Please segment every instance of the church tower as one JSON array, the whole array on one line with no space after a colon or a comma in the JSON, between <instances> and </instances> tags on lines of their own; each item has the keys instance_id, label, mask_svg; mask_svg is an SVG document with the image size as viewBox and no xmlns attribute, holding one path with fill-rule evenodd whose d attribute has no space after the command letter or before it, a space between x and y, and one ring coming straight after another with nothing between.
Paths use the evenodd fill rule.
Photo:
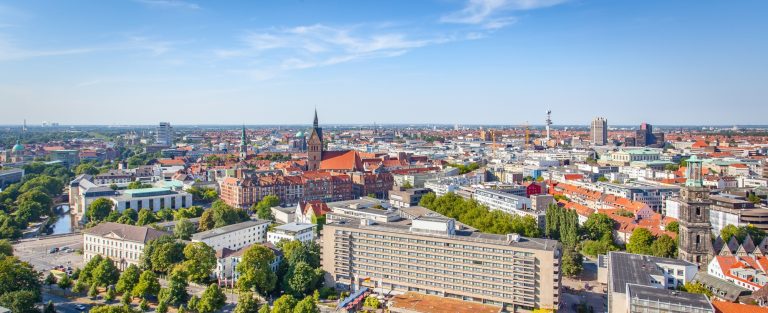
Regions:
<instances>
[{"instance_id":1,"label":"church tower","mask_svg":"<svg viewBox=\"0 0 768 313\"><path fill-rule=\"evenodd\" d=\"M709 210L711 203L708 190L703 187L702 168L702 161L695 156L687 160L686 176L687 178L685 186L680 192L680 198L679 219L680 227L679 231L678 258L687 261L698 264L700 268L706 268L714 253L711 240L711 226L709 218Z\"/></svg>"},{"instance_id":2,"label":"church tower","mask_svg":"<svg viewBox=\"0 0 768 313\"><path fill-rule=\"evenodd\" d=\"M247 156L247 145L246 130L244 126L245 125L243 125L241 133L240 154L240 160L242 161L246 160Z\"/></svg>"},{"instance_id":3,"label":"church tower","mask_svg":"<svg viewBox=\"0 0 768 313\"><path fill-rule=\"evenodd\" d=\"M310 171L318 170L320 167L320 165L324 148L322 134L322 129L319 125L318 121L317 110L315 109L313 125L312 131L307 142L307 151L308 161L307 166Z\"/></svg>"}]
</instances>

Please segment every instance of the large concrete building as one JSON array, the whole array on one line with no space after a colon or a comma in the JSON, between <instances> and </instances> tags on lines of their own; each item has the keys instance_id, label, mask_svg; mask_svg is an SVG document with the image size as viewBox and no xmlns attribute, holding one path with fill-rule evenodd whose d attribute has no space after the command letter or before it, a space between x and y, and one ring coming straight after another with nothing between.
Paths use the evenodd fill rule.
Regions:
<instances>
[{"instance_id":1,"label":"large concrete building","mask_svg":"<svg viewBox=\"0 0 768 313\"><path fill-rule=\"evenodd\" d=\"M524 238L516 234L498 235L457 230L454 219L438 217L421 217L411 221L387 223L374 223L368 220L350 219L346 221L338 221L325 225L322 232L322 267L327 272L326 283L341 288L357 289L365 286L388 293L396 294L410 291L426 294L478 302L503 307L509 310L558 309L561 283L560 264L561 246L555 241L546 239Z\"/></svg>"},{"instance_id":2,"label":"large concrete building","mask_svg":"<svg viewBox=\"0 0 768 313\"><path fill-rule=\"evenodd\" d=\"M597 117L592 121L590 129L590 138L593 145L606 145L608 137L608 130L607 119L601 117Z\"/></svg>"},{"instance_id":3,"label":"large concrete building","mask_svg":"<svg viewBox=\"0 0 768 313\"><path fill-rule=\"evenodd\" d=\"M170 122L160 122L157 128L156 127L156 132L155 136L156 138L155 143L160 146L169 146L173 145L173 131Z\"/></svg>"},{"instance_id":4,"label":"large concrete building","mask_svg":"<svg viewBox=\"0 0 768 313\"><path fill-rule=\"evenodd\" d=\"M191 239L192 242L202 242L216 250L225 249L236 250L258 243L264 243L266 238L266 233L270 222L265 220L252 220L205 231L194 234Z\"/></svg>"},{"instance_id":5,"label":"large concrete building","mask_svg":"<svg viewBox=\"0 0 768 313\"><path fill-rule=\"evenodd\" d=\"M94 256L99 255L113 260L118 269L123 270L132 264L138 266L146 244L150 241L169 234L152 228L108 222L86 229L83 233L83 254L84 262L90 261Z\"/></svg>"}]
</instances>

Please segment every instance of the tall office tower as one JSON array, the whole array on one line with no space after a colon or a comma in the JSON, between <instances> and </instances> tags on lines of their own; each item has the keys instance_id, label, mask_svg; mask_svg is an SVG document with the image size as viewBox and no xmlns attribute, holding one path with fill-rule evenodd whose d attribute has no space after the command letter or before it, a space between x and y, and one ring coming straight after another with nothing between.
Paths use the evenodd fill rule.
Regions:
<instances>
[{"instance_id":1,"label":"tall office tower","mask_svg":"<svg viewBox=\"0 0 768 313\"><path fill-rule=\"evenodd\" d=\"M639 130L636 131L636 144L639 146L645 146L652 145L656 143L656 139L653 133L653 125L646 123L642 123Z\"/></svg>"},{"instance_id":2,"label":"tall office tower","mask_svg":"<svg viewBox=\"0 0 768 313\"><path fill-rule=\"evenodd\" d=\"M591 128L590 137L593 145L606 145L608 137L608 130L607 119L602 117L598 117L593 120L591 124Z\"/></svg>"},{"instance_id":3,"label":"tall office tower","mask_svg":"<svg viewBox=\"0 0 768 313\"><path fill-rule=\"evenodd\" d=\"M522 237L516 234L499 235L458 230L455 220L442 217L423 216L411 220L411 225L395 222L376 222L362 219L336 220L324 226L322 232L322 267L327 273L325 277L327 284L357 290L363 287L375 288L386 293L414 292L483 303L503 307L509 312L527 311L535 308L558 309L561 281L560 261L561 245L554 240Z\"/></svg>"},{"instance_id":4,"label":"tall office tower","mask_svg":"<svg viewBox=\"0 0 768 313\"><path fill-rule=\"evenodd\" d=\"M171 125L169 122L160 122L156 130L156 144L166 146L171 146L173 143L173 133Z\"/></svg>"},{"instance_id":5,"label":"tall office tower","mask_svg":"<svg viewBox=\"0 0 768 313\"><path fill-rule=\"evenodd\" d=\"M708 189L703 187L702 168L702 161L695 156L687 160L685 187L680 190L680 198L679 219L680 223L678 251L678 258L687 261L698 264L700 268L706 268L714 253L711 240L711 226L709 216L709 210L711 202Z\"/></svg>"}]
</instances>

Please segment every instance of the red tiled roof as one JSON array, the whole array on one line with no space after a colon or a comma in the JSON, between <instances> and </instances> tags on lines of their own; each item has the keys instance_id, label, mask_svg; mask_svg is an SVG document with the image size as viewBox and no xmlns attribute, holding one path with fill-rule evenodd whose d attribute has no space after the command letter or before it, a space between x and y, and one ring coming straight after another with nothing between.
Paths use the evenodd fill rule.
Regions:
<instances>
[{"instance_id":1,"label":"red tiled roof","mask_svg":"<svg viewBox=\"0 0 768 313\"><path fill-rule=\"evenodd\" d=\"M741 313L745 312L756 313L768 313L768 308L762 307L756 305L752 305L736 303L720 301L712 301L712 304L715 309L715 313Z\"/></svg>"}]
</instances>

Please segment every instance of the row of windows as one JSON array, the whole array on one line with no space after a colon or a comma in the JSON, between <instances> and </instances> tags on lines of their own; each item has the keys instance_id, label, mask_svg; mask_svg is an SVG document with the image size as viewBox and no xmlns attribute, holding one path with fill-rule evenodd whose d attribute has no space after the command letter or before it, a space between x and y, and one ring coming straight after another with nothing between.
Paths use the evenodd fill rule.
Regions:
<instances>
[{"instance_id":1,"label":"row of windows","mask_svg":"<svg viewBox=\"0 0 768 313\"><path fill-rule=\"evenodd\" d=\"M108 248L105 247L86 244L85 247L85 251L90 251L102 255L114 258L123 258L125 255L125 258L136 260L140 258L141 253L126 251L125 252L121 250Z\"/></svg>"},{"instance_id":2,"label":"row of windows","mask_svg":"<svg viewBox=\"0 0 768 313\"><path fill-rule=\"evenodd\" d=\"M438 283L431 280L425 280L406 277L383 275L385 279L410 283L422 286L430 286L466 292L478 295L483 295L509 299L513 299L517 302L523 302L530 303L535 296L531 293L526 295L503 293L498 289L497 289L492 286L477 286L480 287L485 287L482 289L474 288L469 285L453 286L453 285ZM381 277L382 275L378 272L358 271L358 275L366 277Z\"/></svg>"},{"instance_id":3,"label":"row of windows","mask_svg":"<svg viewBox=\"0 0 768 313\"><path fill-rule=\"evenodd\" d=\"M87 243L91 243L103 245L113 247L123 248L138 251L143 250L143 245L140 245L128 242L116 241L117 240L104 239L96 237L86 236L84 241Z\"/></svg>"},{"instance_id":4,"label":"row of windows","mask_svg":"<svg viewBox=\"0 0 768 313\"><path fill-rule=\"evenodd\" d=\"M462 256L473 257L476 259L495 260L500 261L515 261L515 263L532 266L534 265L534 261L526 259L515 259L511 257L504 256L479 254L474 252L466 251L447 250L443 249L394 243L362 239L358 239L357 242L361 243L370 244L377 246L382 246L400 248L409 251L422 251L443 254L450 254ZM457 261L465 263L473 263L478 262L468 259L464 259L448 257L443 257L442 255L432 256L424 256L429 254L414 252L409 252L409 255L412 255L420 257L427 257L450 261ZM492 262L485 265L490 266L502 267L502 264Z\"/></svg>"},{"instance_id":5,"label":"row of windows","mask_svg":"<svg viewBox=\"0 0 768 313\"><path fill-rule=\"evenodd\" d=\"M533 253L513 250L476 246L478 245L472 245L457 243L451 243L419 239L405 238L394 236L364 233L351 231L336 230L336 235L349 234L355 237L378 239L382 239L390 241L414 243L424 245L446 247L470 251L479 251L500 254L511 255L525 257L531 257L535 255Z\"/></svg>"},{"instance_id":6,"label":"row of windows","mask_svg":"<svg viewBox=\"0 0 768 313\"><path fill-rule=\"evenodd\" d=\"M372 268L381 269L382 272L414 276L414 272L402 271L394 269L370 266L365 264L371 264L419 271L423 272L434 273L439 276L427 274L415 273L415 277L422 277L449 282L469 284L479 284L477 283L459 279L460 277L492 282L509 284L503 288L512 288L508 286L528 287L533 288L536 284L532 281L532 277L527 278L519 275L514 275L510 273L499 273L495 276L490 276L457 272L433 268L408 265L398 262L385 262L368 259L359 259L355 261L359 261L365 263L358 266L361 268Z\"/></svg>"},{"instance_id":7,"label":"row of windows","mask_svg":"<svg viewBox=\"0 0 768 313\"><path fill-rule=\"evenodd\" d=\"M461 264L454 264L434 262L432 264L437 266L441 266L447 268L460 269L477 272L487 272L491 273L496 272L491 270L473 266L459 265L463 264L482 265L488 267L494 267L510 269L520 272L530 272L531 270L523 267L519 267L508 264L504 264L489 262L478 264L475 261L468 259L445 257L441 255L425 254L415 252L391 249L376 247L378 246L368 246L354 245L353 248L356 253L359 249L361 254L365 251L380 252L375 254L367 254L370 256L374 256L378 258L389 259L402 259L400 258L382 254L389 254L411 256L422 258L428 258L456 262ZM405 261L412 263L428 264L432 261L427 261L409 258Z\"/></svg>"}]
</instances>

